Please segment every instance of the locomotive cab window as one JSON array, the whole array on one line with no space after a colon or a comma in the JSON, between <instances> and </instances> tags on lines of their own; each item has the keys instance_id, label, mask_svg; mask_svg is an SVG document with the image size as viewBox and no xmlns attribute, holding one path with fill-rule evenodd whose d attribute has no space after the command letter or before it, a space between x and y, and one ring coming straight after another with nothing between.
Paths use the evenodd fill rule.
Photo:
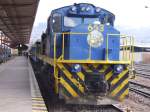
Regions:
<instances>
[{"instance_id":1,"label":"locomotive cab window","mask_svg":"<svg viewBox=\"0 0 150 112\"><path fill-rule=\"evenodd\" d=\"M64 19L64 26L67 27L75 27L80 24L82 23L82 18L74 17L69 17L65 16Z\"/></svg>"},{"instance_id":2,"label":"locomotive cab window","mask_svg":"<svg viewBox=\"0 0 150 112\"><path fill-rule=\"evenodd\" d=\"M61 32L61 14L56 13L54 15L53 13L52 25L53 23L52 27L53 25L53 32Z\"/></svg>"},{"instance_id":3,"label":"locomotive cab window","mask_svg":"<svg viewBox=\"0 0 150 112\"><path fill-rule=\"evenodd\" d=\"M99 22L100 24L99 18L84 18L84 24L94 24Z\"/></svg>"},{"instance_id":4,"label":"locomotive cab window","mask_svg":"<svg viewBox=\"0 0 150 112\"><path fill-rule=\"evenodd\" d=\"M64 26L67 27L75 27L81 24L94 24L101 21L98 20L100 19L98 18L88 18L74 17L69 17L65 16L64 19Z\"/></svg>"}]
</instances>

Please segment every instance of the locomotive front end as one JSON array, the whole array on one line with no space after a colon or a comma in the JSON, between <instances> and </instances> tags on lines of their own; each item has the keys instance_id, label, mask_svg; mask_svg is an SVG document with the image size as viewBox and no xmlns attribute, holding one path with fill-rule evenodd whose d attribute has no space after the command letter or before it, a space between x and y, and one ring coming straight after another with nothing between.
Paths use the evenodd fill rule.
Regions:
<instances>
[{"instance_id":1,"label":"locomotive front end","mask_svg":"<svg viewBox=\"0 0 150 112\"><path fill-rule=\"evenodd\" d=\"M125 35L121 35L119 31L114 27L114 23L115 17L112 13L104 9L95 6L91 4L80 3L82 4L76 4L58 9L54 10L48 20L48 25L45 38L47 38L48 43L44 43L41 45L47 46L47 59L41 56L40 59L42 59L46 62L50 64L49 68L50 74L49 82L54 82L51 87L55 92L60 99L65 99L65 100L86 98L90 96L94 97L97 96L101 97L101 102L103 102L103 99L108 99L122 100L129 95L129 65L133 65L133 58L132 52L132 37Z\"/></svg>"},{"instance_id":2,"label":"locomotive front end","mask_svg":"<svg viewBox=\"0 0 150 112\"><path fill-rule=\"evenodd\" d=\"M61 71L59 76L60 78L61 91L61 95L66 98L69 96L74 97L93 95L93 96L110 97L119 100L121 100L128 96L129 88L128 77L129 79L129 71L128 66L130 63L128 60L124 61L120 60L121 39L120 38L121 36L119 31L115 29L113 25L114 23L114 18L115 18L113 14L103 9L87 4L81 4L79 5L75 5L70 8L69 9L63 19L64 21L64 32L60 34L62 35L62 53L57 61L58 70ZM56 35L55 34L57 40L57 33Z\"/></svg>"}]
</instances>

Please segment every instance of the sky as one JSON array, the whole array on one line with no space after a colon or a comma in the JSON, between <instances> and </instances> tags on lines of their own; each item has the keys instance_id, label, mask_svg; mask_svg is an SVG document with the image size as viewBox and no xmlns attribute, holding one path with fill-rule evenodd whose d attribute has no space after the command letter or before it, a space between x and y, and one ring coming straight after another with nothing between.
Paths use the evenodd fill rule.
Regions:
<instances>
[{"instance_id":1,"label":"sky","mask_svg":"<svg viewBox=\"0 0 150 112\"><path fill-rule=\"evenodd\" d=\"M38 39L39 39L43 31L44 32L46 28L47 17L48 18L52 10L57 8L65 6L74 4L75 3L90 3L94 4L94 5L105 9L115 14L116 17L115 22L115 27L123 34L133 35L135 38L136 43L145 44L145 43L150 45L150 4L150 0L40 0L39 6L37 12L36 18L34 24L31 37L31 42L33 42ZM149 7L149 8L145 8L146 6Z\"/></svg>"}]
</instances>

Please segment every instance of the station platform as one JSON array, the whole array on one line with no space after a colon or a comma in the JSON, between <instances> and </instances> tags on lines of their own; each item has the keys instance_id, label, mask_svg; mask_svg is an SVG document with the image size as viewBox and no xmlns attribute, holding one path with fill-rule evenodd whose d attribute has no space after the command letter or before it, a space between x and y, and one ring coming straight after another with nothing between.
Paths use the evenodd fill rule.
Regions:
<instances>
[{"instance_id":1,"label":"station platform","mask_svg":"<svg viewBox=\"0 0 150 112\"><path fill-rule=\"evenodd\" d=\"M47 112L47 110L44 101L42 97L36 80L30 62L27 58L22 56L19 56L12 59L5 63L1 64L0 65L0 112Z\"/></svg>"}]
</instances>

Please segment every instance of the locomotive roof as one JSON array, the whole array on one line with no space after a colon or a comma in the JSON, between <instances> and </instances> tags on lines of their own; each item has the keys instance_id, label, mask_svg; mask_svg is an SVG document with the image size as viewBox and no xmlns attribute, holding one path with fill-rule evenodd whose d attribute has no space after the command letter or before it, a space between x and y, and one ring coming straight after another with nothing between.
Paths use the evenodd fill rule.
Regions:
<instances>
[{"instance_id":1,"label":"locomotive roof","mask_svg":"<svg viewBox=\"0 0 150 112\"><path fill-rule=\"evenodd\" d=\"M68 10L72 7L75 6L79 8L81 5L93 6L91 7L96 8L98 7L92 4L86 3L82 3L76 4L76 3L73 5L66 6L56 9L53 10L52 13L60 13L64 15L64 16L68 14ZM113 19L115 19L115 15L109 11L105 9L99 7L101 10L98 15L101 15L102 13L106 15L112 16Z\"/></svg>"}]
</instances>

